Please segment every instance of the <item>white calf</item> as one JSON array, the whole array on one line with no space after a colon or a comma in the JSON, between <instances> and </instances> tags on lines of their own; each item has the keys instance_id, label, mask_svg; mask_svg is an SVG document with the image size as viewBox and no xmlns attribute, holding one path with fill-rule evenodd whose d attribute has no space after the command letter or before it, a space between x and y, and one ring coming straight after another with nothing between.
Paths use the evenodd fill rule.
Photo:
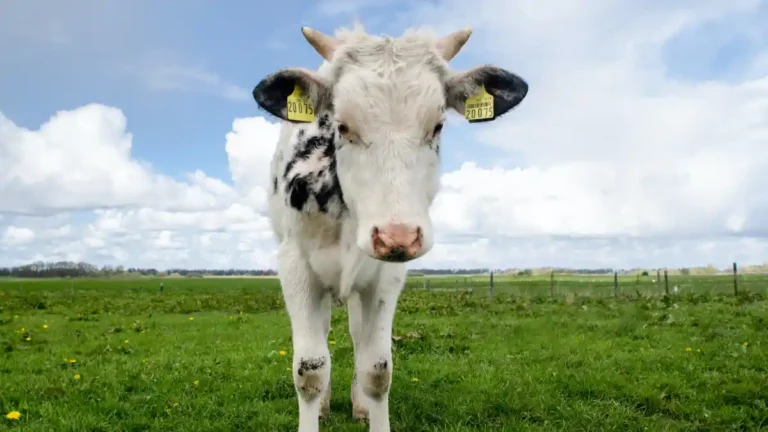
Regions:
<instances>
[{"instance_id":1,"label":"white calf","mask_svg":"<svg viewBox=\"0 0 768 432\"><path fill-rule=\"evenodd\" d=\"M332 298L347 304L355 358L355 374L351 391L354 417L369 419L371 431L389 431L388 396L392 377L391 330L398 299L406 278L406 262L424 255L434 245L429 209L439 187L439 153L441 132L448 107L464 114L470 122L494 120L520 103L527 94L527 84L516 75L498 67L483 66L455 74L447 65L471 35L467 28L437 40L425 32L409 31L399 38L371 36L358 25L352 30L339 30L334 38L306 27L301 30L308 41L326 61L317 72L295 68L283 69L264 78L252 92L260 107L285 121L271 165L272 189L269 201L270 220L279 243L279 275L291 323L294 353L293 372L299 407L299 432L319 431L318 417L329 414L331 357L327 346Z\"/></svg>"}]
</instances>

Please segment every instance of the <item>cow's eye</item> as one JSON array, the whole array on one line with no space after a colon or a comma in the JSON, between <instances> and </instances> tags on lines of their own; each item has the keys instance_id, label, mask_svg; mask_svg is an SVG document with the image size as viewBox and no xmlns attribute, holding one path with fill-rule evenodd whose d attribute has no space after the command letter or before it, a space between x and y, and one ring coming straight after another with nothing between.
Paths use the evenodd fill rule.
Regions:
<instances>
[{"instance_id":1,"label":"cow's eye","mask_svg":"<svg viewBox=\"0 0 768 432\"><path fill-rule=\"evenodd\" d=\"M433 135L435 136L440 133L443 128L443 123L440 123L436 125L433 131Z\"/></svg>"},{"instance_id":2,"label":"cow's eye","mask_svg":"<svg viewBox=\"0 0 768 432\"><path fill-rule=\"evenodd\" d=\"M348 132L349 134L349 129L345 124L341 123L338 126L338 132L342 135L346 135Z\"/></svg>"}]
</instances>

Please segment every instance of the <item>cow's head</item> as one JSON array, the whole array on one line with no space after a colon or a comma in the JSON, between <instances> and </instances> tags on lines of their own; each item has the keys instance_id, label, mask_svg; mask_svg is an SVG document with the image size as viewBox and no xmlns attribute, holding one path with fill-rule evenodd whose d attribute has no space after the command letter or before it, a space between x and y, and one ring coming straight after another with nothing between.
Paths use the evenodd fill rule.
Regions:
<instances>
[{"instance_id":1,"label":"cow's head","mask_svg":"<svg viewBox=\"0 0 768 432\"><path fill-rule=\"evenodd\" d=\"M286 121L306 121L311 117L297 118L292 111L307 109L300 103L289 106L288 99L298 89L305 101L312 109L315 120L327 112L336 131L336 168L343 195L357 230L357 246L375 259L403 262L420 257L430 250L434 242L429 209L439 187L439 146L447 109L453 109L470 120L492 121L518 105L526 96L529 87L523 79L502 68L487 65L460 72L453 72L448 64L470 37L471 29L465 29L438 39L422 32L408 31L399 38L371 36L358 26L353 30L340 30L334 38L304 26L301 30L307 40L326 61L318 72L295 68L283 69L263 79L253 91L254 98L263 109ZM494 104L492 109L478 107L465 113L465 107L473 106L479 94Z\"/></svg>"}]
</instances>

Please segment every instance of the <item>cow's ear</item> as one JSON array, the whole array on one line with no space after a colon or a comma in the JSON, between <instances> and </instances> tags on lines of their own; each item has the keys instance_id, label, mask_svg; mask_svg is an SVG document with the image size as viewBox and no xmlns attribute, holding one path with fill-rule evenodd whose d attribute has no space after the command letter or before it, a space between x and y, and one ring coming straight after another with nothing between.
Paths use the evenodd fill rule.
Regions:
<instances>
[{"instance_id":1,"label":"cow's ear","mask_svg":"<svg viewBox=\"0 0 768 432\"><path fill-rule=\"evenodd\" d=\"M492 121L509 111L521 103L528 93L528 84L519 76L504 69L493 66L480 66L469 70L456 73L449 78L446 83L447 104L467 119L471 123L486 121Z\"/></svg>"},{"instance_id":2,"label":"cow's ear","mask_svg":"<svg viewBox=\"0 0 768 432\"><path fill-rule=\"evenodd\" d=\"M280 119L291 122L314 122L317 112L329 109L331 102L331 88L324 79L311 71L299 68L287 68L267 76L258 83L252 93L255 100L260 107Z\"/></svg>"}]
</instances>

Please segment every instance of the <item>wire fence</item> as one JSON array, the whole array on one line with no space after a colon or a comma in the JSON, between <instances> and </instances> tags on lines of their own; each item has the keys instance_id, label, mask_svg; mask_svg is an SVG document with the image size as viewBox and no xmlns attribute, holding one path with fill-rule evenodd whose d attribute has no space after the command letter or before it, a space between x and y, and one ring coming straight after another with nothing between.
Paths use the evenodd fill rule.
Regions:
<instances>
[{"instance_id":1,"label":"wire fence","mask_svg":"<svg viewBox=\"0 0 768 432\"><path fill-rule=\"evenodd\" d=\"M768 294L768 274L726 275L709 275L703 276L671 275L660 270L659 275L642 276L638 275L591 275L579 276L570 274L562 275L552 273L548 276L501 276L493 274L486 276L429 276L409 278L405 290L422 290L438 292L468 292L479 295L507 295L560 297L570 295L606 297L681 295L690 293L701 294L718 294L761 293Z\"/></svg>"}]
</instances>

